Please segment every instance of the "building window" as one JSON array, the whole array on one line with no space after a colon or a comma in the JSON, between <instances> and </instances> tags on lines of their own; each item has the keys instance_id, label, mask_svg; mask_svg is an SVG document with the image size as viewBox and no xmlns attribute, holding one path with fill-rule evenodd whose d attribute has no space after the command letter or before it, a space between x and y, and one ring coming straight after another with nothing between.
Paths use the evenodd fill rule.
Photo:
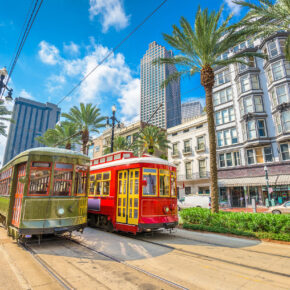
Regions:
<instances>
[{"instance_id":1,"label":"building window","mask_svg":"<svg viewBox=\"0 0 290 290\"><path fill-rule=\"evenodd\" d=\"M290 160L290 144L286 143L285 144L281 144L280 146L282 158L283 161Z\"/></svg>"},{"instance_id":2,"label":"building window","mask_svg":"<svg viewBox=\"0 0 290 290\"><path fill-rule=\"evenodd\" d=\"M231 128L233 129L222 130L224 131L219 131L217 132L218 146L219 147L235 144L238 142L237 133L236 128Z\"/></svg>"},{"instance_id":3,"label":"building window","mask_svg":"<svg viewBox=\"0 0 290 290\"><path fill-rule=\"evenodd\" d=\"M289 132L290 130L290 110L288 111L286 111L282 112L282 123L284 131L285 132Z\"/></svg>"},{"instance_id":4,"label":"building window","mask_svg":"<svg viewBox=\"0 0 290 290\"><path fill-rule=\"evenodd\" d=\"M126 137L127 144L131 144L131 135L129 135L127 136Z\"/></svg>"},{"instance_id":5,"label":"building window","mask_svg":"<svg viewBox=\"0 0 290 290\"><path fill-rule=\"evenodd\" d=\"M272 65L272 69L273 77L274 81L278 80L282 78L283 78L283 71L282 64L281 62L277 62L273 64Z\"/></svg>"},{"instance_id":6,"label":"building window","mask_svg":"<svg viewBox=\"0 0 290 290\"><path fill-rule=\"evenodd\" d=\"M221 72L216 74L215 77L215 85L217 86L221 85L230 81L229 72L229 70L227 69Z\"/></svg>"},{"instance_id":7,"label":"building window","mask_svg":"<svg viewBox=\"0 0 290 290\"><path fill-rule=\"evenodd\" d=\"M191 162L186 162L188 163L185 163L186 179L191 179L192 175L191 166Z\"/></svg>"},{"instance_id":8,"label":"building window","mask_svg":"<svg viewBox=\"0 0 290 290\"><path fill-rule=\"evenodd\" d=\"M178 153L178 144L176 143L172 145L172 153L173 155L177 155Z\"/></svg>"},{"instance_id":9,"label":"building window","mask_svg":"<svg viewBox=\"0 0 290 290\"><path fill-rule=\"evenodd\" d=\"M229 108L216 112L216 125L218 125L234 121L235 120L235 116L233 107L229 107Z\"/></svg>"},{"instance_id":10,"label":"building window","mask_svg":"<svg viewBox=\"0 0 290 290\"><path fill-rule=\"evenodd\" d=\"M280 117L279 113L277 113L274 118L275 118L276 128L278 134L282 133L282 126Z\"/></svg>"},{"instance_id":11,"label":"building window","mask_svg":"<svg viewBox=\"0 0 290 290\"><path fill-rule=\"evenodd\" d=\"M247 64L241 63L239 63L239 71L241 72L249 68L250 67L255 67L255 60L253 56L248 57L243 59Z\"/></svg>"},{"instance_id":12,"label":"building window","mask_svg":"<svg viewBox=\"0 0 290 290\"><path fill-rule=\"evenodd\" d=\"M206 177L206 161L204 158L203 160L199 160L199 174L200 178Z\"/></svg>"},{"instance_id":13,"label":"building window","mask_svg":"<svg viewBox=\"0 0 290 290\"><path fill-rule=\"evenodd\" d=\"M284 39L279 39L280 52L285 55L285 50L286 52L285 48L286 44L286 40Z\"/></svg>"},{"instance_id":14,"label":"building window","mask_svg":"<svg viewBox=\"0 0 290 290\"><path fill-rule=\"evenodd\" d=\"M235 151L237 152L231 152L227 153L219 154L219 167L221 168L226 167L239 166L240 164L240 158L239 151Z\"/></svg>"},{"instance_id":15,"label":"building window","mask_svg":"<svg viewBox=\"0 0 290 290\"><path fill-rule=\"evenodd\" d=\"M257 112L262 112L264 111L263 106L262 97L260 96L254 96L255 110Z\"/></svg>"},{"instance_id":16,"label":"building window","mask_svg":"<svg viewBox=\"0 0 290 290\"><path fill-rule=\"evenodd\" d=\"M248 121L247 125L248 131L248 139L252 140L257 138L257 136L261 137L265 137L267 136L265 120L261 119L262 120L252 120ZM256 127L257 125L257 129L256 131ZM257 133L258 131L258 135Z\"/></svg>"},{"instance_id":17,"label":"building window","mask_svg":"<svg viewBox=\"0 0 290 290\"><path fill-rule=\"evenodd\" d=\"M250 95L249 97L245 98L244 101L244 110L246 114L248 113L252 113L254 110L252 98Z\"/></svg>"},{"instance_id":18,"label":"building window","mask_svg":"<svg viewBox=\"0 0 290 290\"><path fill-rule=\"evenodd\" d=\"M240 80L240 86L238 87L240 92L243 93L248 91L252 89L253 90L260 89L259 80L259 79L258 75L254 74L249 74L251 75L246 75L241 77Z\"/></svg>"},{"instance_id":19,"label":"building window","mask_svg":"<svg viewBox=\"0 0 290 290\"><path fill-rule=\"evenodd\" d=\"M190 140L185 140L184 143L184 152L186 153L191 152L190 144Z\"/></svg>"},{"instance_id":20,"label":"building window","mask_svg":"<svg viewBox=\"0 0 290 290\"><path fill-rule=\"evenodd\" d=\"M247 150L247 161L249 165L254 164L259 164L273 161L272 151L272 147L268 146L269 147L263 147L252 149Z\"/></svg>"},{"instance_id":21,"label":"building window","mask_svg":"<svg viewBox=\"0 0 290 290\"><path fill-rule=\"evenodd\" d=\"M214 104L215 106L218 105L225 103L231 100L232 100L232 90L231 88L227 88L225 89L220 91L214 94L213 97Z\"/></svg>"},{"instance_id":22,"label":"building window","mask_svg":"<svg viewBox=\"0 0 290 290\"><path fill-rule=\"evenodd\" d=\"M191 193L191 187L185 187L185 195L190 195Z\"/></svg>"},{"instance_id":23,"label":"building window","mask_svg":"<svg viewBox=\"0 0 290 290\"><path fill-rule=\"evenodd\" d=\"M272 43L271 41L268 45L268 49L270 58L272 58L278 55L278 50L276 44L276 43L274 40Z\"/></svg>"},{"instance_id":24,"label":"building window","mask_svg":"<svg viewBox=\"0 0 290 290\"><path fill-rule=\"evenodd\" d=\"M210 192L209 187L198 187L198 194L210 194Z\"/></svg>"},{"instance_id":25,"label":"building window","mask_svg":"<svg viewBox=\"0 0 290 290\"><path fill-rule=\"evenodd\" d=\"M204 136L199 136L201 137L197 137L197 150L204 150L205 148Z\"/></svg>"},{"instance_id":26,"label":"building window","mask_svg":"<svg viewBox=\"0 0 290 290\"><path fill-rule=\"evenodd\" d=\"M97 146L96 144L95 149L95 153L99 152L100 150L100 146Z\"/></svg>"}]
</instances>

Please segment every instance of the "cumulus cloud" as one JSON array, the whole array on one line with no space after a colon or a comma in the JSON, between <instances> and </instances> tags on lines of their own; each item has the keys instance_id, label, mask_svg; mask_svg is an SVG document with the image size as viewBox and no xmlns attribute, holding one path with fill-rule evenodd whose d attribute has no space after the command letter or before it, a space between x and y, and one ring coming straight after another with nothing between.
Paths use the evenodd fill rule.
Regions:
<instances>
[{"instance_id":1,"label":"cumulus cloud","mask_svg":"<svg viewBox=\"0 0 290 290\"><path fill-rule=\"evenodd\" d=\"M58 54L58 60L60 71L58 75L54 74L47 79L47 90L52 93L63 88L63 84L77 82L89 73L98 65L98 67L80 86L76 92L76 96L72 99L78 99L78 102L82 102L86 103L90 102L98 105L102 105L106 102L111 102L117 101L121 108L120 112L124 121L131 121L139 116L140 98L140 80L134 77L134 72L130 69L126 63L124 55L120 53L113 54L103 63L99 65L102 59L109 53L110 49L100 44L96 44L92 38L90 44L87 48L88 54L83 57L75 57L72 59L66 59Z\"/></svg>"},{"instance_id":2,"label":"cumulus cloud","mask_svg":"<svg viewBox=\"0 0 290 290\"><path fill-rule=\"evenodd\" d=\"M19 94L19 96L27 99L34 100L34 97L24 89L22 89Z\"/></svg>"},{"instance_id":3,"label":"cumulus cloud","mask_svg":"<svg viewBox=\"0 0 290 290\"><path fill-rule=\"evenodd\" d=\"M78 45L71 41L69 44L64 44L63 47L64 51L70 54L71 55L78 55L79 53L79 45Z\"/></svg>"},{"instance_id":4,"label":"cumulus cloud","mask_svg":"<svg viewBox=\"0 0 290 290\"><path fill-rule=\"evenodd\" d=\"M93 20L96 16L100 15L101 16L101 20L102 28L103 33L106 33L110 27L114 27L117 31L118 30L122 29L128 26L130 16L126 15L123 6L121 2L121 0L90 0L90 6L89 11L90 19Z\"/></svg>"},{"instance_id":5,"label":"cumulus cloud","mask_svg":"<svg viewBox=\"0 0 290 290\"><path fill-rule=\"evenodd\" d=\"M54 65L58 63L59 61L59 51L55 46L50 44L45 41L41 41L39 45L40 49L38 53L39 56L42 62L43 62L50 65Z\"/></svg>"},{"instance_id":6,"label":"cumulus cloud","mask_svg":"<svg viewBox=\"0 0 290 290\"><path fill-rule=\"evenodd\" d=\"M234 3L233 0L225 0L226 3L229 8L233 14L239 14L241 9L241 6Z\"/></svg>"}]
</instances>

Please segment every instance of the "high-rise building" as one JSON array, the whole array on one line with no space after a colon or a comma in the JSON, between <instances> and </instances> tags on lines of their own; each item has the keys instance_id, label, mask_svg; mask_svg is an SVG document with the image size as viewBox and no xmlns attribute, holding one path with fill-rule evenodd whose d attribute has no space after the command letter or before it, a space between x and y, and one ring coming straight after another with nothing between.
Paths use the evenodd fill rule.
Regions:
<instances>
[{"instance_id":1,"label":"high-rise building","mask_svg":"<svg viewBox=\"0 0 290 290\"><path fill-rule=\"evenodd\" d=\"M51 103L47 103L45 104L31 100L19 97L15 99L15 102L13 110L12 119L15 121L10 126L4 155L3 164L5 164L18 154L28 149L38 147L43 147L44 145L36 141L35 137L41 136L46 130L50 128L54 128L55 124L59 121L61 110L58 106Z\"/></svg>"},{"instance_id":2,"label":"high-rise building","mask_svg":"<svg viewBox=\"0 0 290 290\"><path fill-rule=\"evenodd\" d=\"M175 66L166 64L158 65L153 64L153 61L159 58L166 58L173 57L172 51L168 51L165 47L158 45L155 41L149 44L149 48L141 60L141 121L147 122L152 114L162 102L163 105L150 121L151 124L166 129L177 125L181 123L181 111L180 88L180 80L173 81L165 88L161 88L162 82L168 78L168 76L177 71Z\"/></svg>"},{"instance_id":3,"label":"high-rise building","mask_svg":"<svg viewBox=\"0 0 290 290\"><path fill-rule=\"evenodd\" d=\"M182 121L184 121L187 119L195 117L201 115L202 113L203 108L200 102L198 101L189 100L186 102L181 103L181 111Z\"/></svg>"}]
</instances>

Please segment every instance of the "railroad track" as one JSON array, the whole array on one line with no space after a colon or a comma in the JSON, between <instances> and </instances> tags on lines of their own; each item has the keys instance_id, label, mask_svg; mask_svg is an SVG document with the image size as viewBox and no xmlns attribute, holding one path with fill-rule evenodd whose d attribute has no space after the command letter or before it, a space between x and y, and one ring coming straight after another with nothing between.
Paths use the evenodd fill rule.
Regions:
<instances>
[{"instance_id":1,"label":"railroad track","mask_svg":"<svg viewBox=\"0 0 290 290\"><path fill-rule=\"evenodd\" d=\"M188 290L188 288L157 275L149 272L139 267L130 264L117 258L98 250L92 248L82 243L75 238L68 236L63 235L55 238L68 240L92 252L103 256L113 261L124 265L134 270L142 273L150 277L160 281L174 288L179 289ZM55 278L60 285L66 289L76 289L68 281L57 272L49 265L38 255L36 251L35 251L27 244L22 244L23 248L30 252L35 259ZM51 238L48 240L52 240Z\"/></svg>"}]
</instances>

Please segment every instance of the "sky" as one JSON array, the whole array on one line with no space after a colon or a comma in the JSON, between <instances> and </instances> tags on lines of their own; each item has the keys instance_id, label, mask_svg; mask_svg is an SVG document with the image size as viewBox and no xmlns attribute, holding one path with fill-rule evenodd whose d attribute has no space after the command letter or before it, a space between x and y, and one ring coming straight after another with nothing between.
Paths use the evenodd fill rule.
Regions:
<instances>
[{"instance_id":1,"label":"sky","mask_svg":"<svg viewBox=\"0 0 290 290\"><path fill-rule=\"evenodd\" d=\"M14 71L9 86L14 88L14 98L19 96L42 102L57 103L111 50L164 0L80 0L76 1L66 0L44 0L25 44ZM148 48L150 42L155 41L170 50L170 46L163 39L162 33L172 33L172 24L178 24L181 15L193 23L195 13L200 3L202 8L217 9L224 3L224 18L229 13L234 13L234 20L240 18L242 12L239 7L230 0L169 0L103 64L70 96L59 104L63 112L68 112L71 106L77 105L81 102L94 104L99 107L103 116L111 115L111 107L114 103L117 108L117 118L128 123L138 120L140 113L140 60ZM0 68L10 64L31 0L0 0ZM204 91L200 84L199 74L189 79L181 80L181 100L185 101L193 98L199 100L204 104ZM5 138L0 137L0 162L4 152Z\"/></svg>"}]
</instances>

